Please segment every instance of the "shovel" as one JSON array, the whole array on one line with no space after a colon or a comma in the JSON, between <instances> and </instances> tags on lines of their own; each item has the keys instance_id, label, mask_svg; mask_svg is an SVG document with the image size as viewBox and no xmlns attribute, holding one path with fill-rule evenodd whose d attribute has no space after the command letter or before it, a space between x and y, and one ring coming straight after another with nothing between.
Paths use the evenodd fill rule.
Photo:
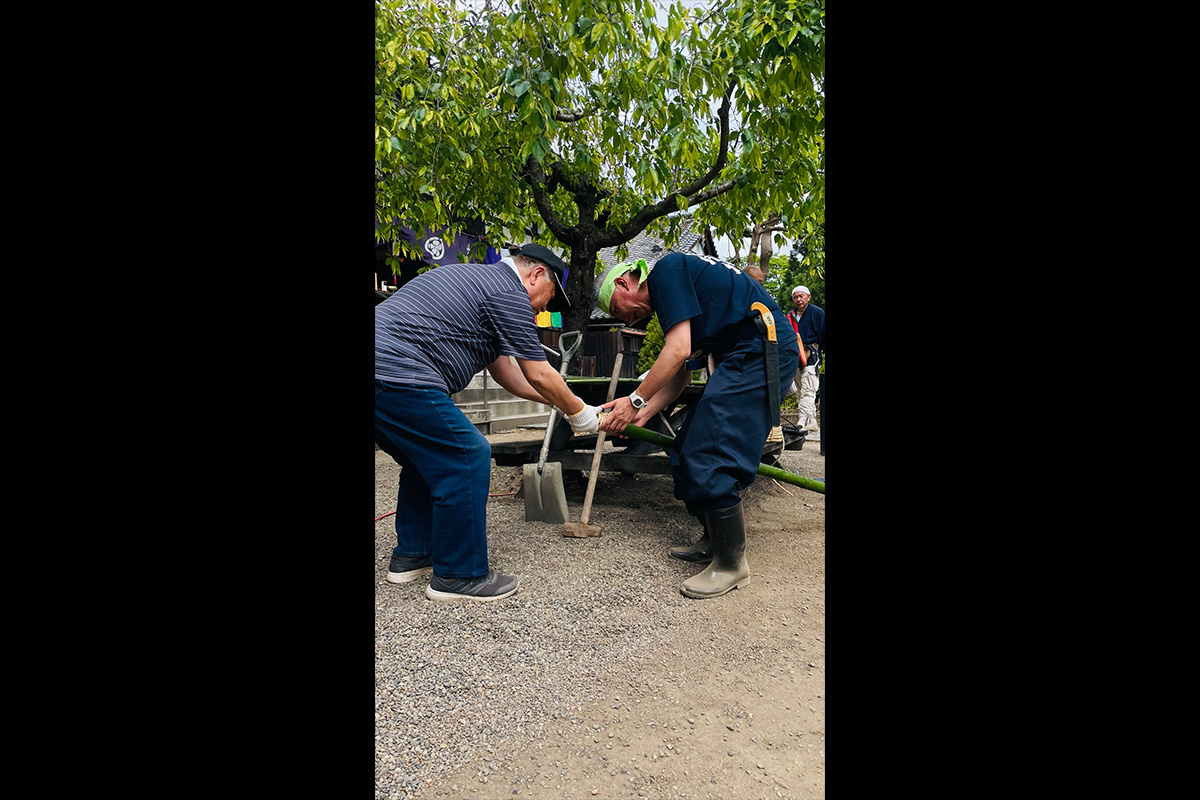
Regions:
<instances>
[{"instance_id":1,"label":"shovel","mask_svg":"<svg viewBox=\"0 0 1200 800\"><path fill-rule=\"evenodd\" d=\"M567 504L562 479L561 462L546 463L550 441L557 419L557 408L551 407L545 436L537 464L523 464L523 490L525 502L525 520L562 524L568 520ZM582 342L582 332L571 332L560 335L559 345L561 357L560 376L565 377L569 361ZM566 346L567 340L572 339L572 345Z\"/></svg>"}]
</instances>

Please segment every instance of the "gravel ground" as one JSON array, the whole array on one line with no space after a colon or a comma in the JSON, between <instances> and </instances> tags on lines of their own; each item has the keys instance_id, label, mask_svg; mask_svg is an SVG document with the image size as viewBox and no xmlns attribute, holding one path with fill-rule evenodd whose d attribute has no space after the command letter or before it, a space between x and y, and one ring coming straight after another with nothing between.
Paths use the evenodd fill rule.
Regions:
<instances>
[{"instance_id":1,"label":"gravel ground","mask_svg":"<svg viewBox=\"0 0 1200 800\"><path fill-rule=\"evenodd\" d=\"M521 577L517 594L496 603L430 602L423 594L427 581L393 586L385 578L395 534L391 515L376 521L375 764L376 798L651 797L824 797L824 495L759 477L744 493L751 584L714 600L693 600L681 595L677 586L700 568L666 557L668 547L693 543L701 530L673 495L669 476L599 474L591 521L604 531L598 539L563 538L560 525L524 521L521 467L494 467L488 509L489 555L492 568ZM398 465L376 450L376 517L393 512ZM811 478L824 479L824 459L811 441L801 451L785 451L778 466ZM579 520L586 483L581 472L564 480L572 521ZM538 431L519 431L490 439L539 439Z\"/></svg>"}]
</instances>

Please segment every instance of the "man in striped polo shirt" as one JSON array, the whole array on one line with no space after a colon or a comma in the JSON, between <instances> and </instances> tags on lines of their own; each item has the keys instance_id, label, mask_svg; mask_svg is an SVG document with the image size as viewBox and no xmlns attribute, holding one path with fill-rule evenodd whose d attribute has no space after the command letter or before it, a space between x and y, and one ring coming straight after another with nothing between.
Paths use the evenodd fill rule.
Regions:
<instances>
[{"instance_id":1,"label":"man in striped polo shirt","mask_svg":"<svg viewBox=\"0 0 1200 800\"><path fill-rule=\"evenodd\" d=\"M571 307L565 293L565 265L557 255L542 245L528 244L495 264L448 264L427 271L402 286L393 296L375 306L375 442L401 465L396 522L397 546L390 561L388 581L401 584L432 574L425 595L434 600L499 600L516 592L518 577L498 573L488 567L485 514L491 467L491 445L454 404L452 398L484 367L502 387L517 397L558 407L577 434L598 431L596 409L577 397L547 360L536 331L535 315L543 311L564 311Z\"/></svg>"}]
</instances>

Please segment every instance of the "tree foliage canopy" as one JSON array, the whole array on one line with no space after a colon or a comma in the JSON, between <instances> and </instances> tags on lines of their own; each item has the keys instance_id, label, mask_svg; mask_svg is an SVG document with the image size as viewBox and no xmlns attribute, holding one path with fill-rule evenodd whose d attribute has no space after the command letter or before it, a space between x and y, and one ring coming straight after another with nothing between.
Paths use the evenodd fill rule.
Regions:
<instances>
[{"instance_id":1,"label":"tree foliage canopy","mask_svg":"<svg viewBox=\"0 0 1200 800\"><path fill-rule=\"evenodd\" d=\"M802 234L824 220L824 0L714 0L707 9L672 3L660 28L652 0L475 0L473 7L457 8L448 0L375 0L375 120L376 210L382 222L381 239L396 239L400 223L416 228L459 227L469 218L482 219L490 232L506 231L510 241L536 240L558 249L570 248L572 317L587 319L599 248L621 246L645 229L673 244L678 233L678 211L685 210L720 233L741 232L749 222L777 213Z\"/></svg>"}]
</instances>

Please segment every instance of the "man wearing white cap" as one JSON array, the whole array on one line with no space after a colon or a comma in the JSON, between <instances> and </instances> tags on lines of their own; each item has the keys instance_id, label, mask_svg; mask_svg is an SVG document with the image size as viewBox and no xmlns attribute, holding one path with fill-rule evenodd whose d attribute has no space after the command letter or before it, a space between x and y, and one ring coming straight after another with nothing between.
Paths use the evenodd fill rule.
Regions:
<instances>
[{"instance_id":1,"label":"man wearing white cap","mask_svg":"<svg viewBox=\"0 0 1200 800\"><path fill-rule=\"evenodd\" d=\"M795 378L801 415L808 415L810 421L804 426L806 430L815 430L816 426L810 422L815 413L814 396L819 396L821 404L821 430L820 453L825 454L824 439L824 375L822 370L818 376L818 369L825 346L825 313L822 308L810 303L811 295L809 288L800 284L791 291L794 308L785 314L803 345L812 348L813 357L800 367Z\"/></svg>"}]
</instances>

